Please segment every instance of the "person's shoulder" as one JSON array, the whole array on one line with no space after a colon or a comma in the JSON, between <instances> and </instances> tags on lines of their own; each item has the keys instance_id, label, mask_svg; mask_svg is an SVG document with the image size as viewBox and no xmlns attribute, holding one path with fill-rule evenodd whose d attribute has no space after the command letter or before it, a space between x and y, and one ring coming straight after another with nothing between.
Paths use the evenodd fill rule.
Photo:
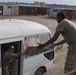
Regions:
<instances>
[{"instance_id":1,"label":"person's shoulder","mask_svg":"<svg viewBox=\"0 0 76 75\"><path fill-rule=\"evenodd\" d=\"M68 19L63 19L65 20L62 20L60 24L66 24L70 22Z\"/></svg>"},{"instance_id":2,"label":"person's shoulder","mask_svg":"<svg viewBox=\"0 0 76 75\"><path fill-rule=\"evenodd\" d=\"M67 22L67 19L63 19L59 24L59 25L63 24Z\"/></svg>"},{"instance_id":3,"label":"person's shoulder","mask_svg":"<svg viewBox=\"0 0 76 75\"><path fill-rule=\"evenodd\" d=\"M67 19L65 19L61 22L69 22L69 20Z\"/></svg>"},{"instance_id":4,"label":"person's shoulder","mask_svg":"<svg viewBox=\"0 0 76 75\"><path fill-rule=\"evenodd\" d=\"M63 22L73 22L67 19L64 19Z\"/></svg>"},{"instance_id":5,"label":"person's shoulder","mask_svg":"<svg viewBox=\"0 0 76 75\"><path fill-rule=\"evenodd\" d=\"M13 53L11 53L7 51L6 50L5 55L11 55Z\"/></svg>"}]
</instances>

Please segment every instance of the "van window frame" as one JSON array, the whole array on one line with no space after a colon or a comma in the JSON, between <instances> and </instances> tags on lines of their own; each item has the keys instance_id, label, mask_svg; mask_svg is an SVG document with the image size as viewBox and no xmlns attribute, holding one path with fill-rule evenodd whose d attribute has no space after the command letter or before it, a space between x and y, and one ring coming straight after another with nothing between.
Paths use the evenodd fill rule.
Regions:
<instances>
[{"instance_id":1,"label":"van window frame","mask_svg":"<svg viewBox=\"0 0 76 75\"><path fill-rule=\"evenodd\" d=\"M0 39L0 44L8 43L18 41L23 40L23 37L9 37L11 38Z\"/></svg>"}]
</instances>

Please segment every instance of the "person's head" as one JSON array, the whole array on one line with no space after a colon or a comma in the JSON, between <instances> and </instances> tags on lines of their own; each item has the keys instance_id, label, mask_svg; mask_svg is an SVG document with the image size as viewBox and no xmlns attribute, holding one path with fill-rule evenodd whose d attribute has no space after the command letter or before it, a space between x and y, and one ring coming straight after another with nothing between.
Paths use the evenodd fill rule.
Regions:
<instances>
[{"instance_id":1,"label":"person's head","mask_svg":"<svg viewBox=\"0 0 76 75\"><path fill-rule=\"evenodd\" d=\"M13 53L15 49L13 45L12 44L9 48L8 46L8 51L12 53Z\"/></svg>"},{"instance_id":2,"label":"person's head","mask_svg":"<svg viewBox=\"0 0 76 75\"><path fill-rule=\"evenodd\" d=\"M64 18L65 20L65 13L61 11L61 13L60 11L57 15L57 22L60 23Z\"/></svg>"}]
</instances>

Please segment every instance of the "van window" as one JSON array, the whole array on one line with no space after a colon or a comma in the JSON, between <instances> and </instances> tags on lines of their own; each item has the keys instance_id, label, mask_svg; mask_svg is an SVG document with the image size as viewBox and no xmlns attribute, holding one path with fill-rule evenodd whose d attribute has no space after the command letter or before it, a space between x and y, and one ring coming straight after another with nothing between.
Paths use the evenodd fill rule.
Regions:
<instances>
[{"instance_id":1,"label":"van window","mask_svg":"<svg viewBox=\"0 0 76 75\"><path fill-rule=\"evenodd\" d=\"M50 34L45 34L41 35L38 35L39 39L41 44L43 44L48 41L51 37Z\"/></svg>"},{"instance_id":2,"label":"van window","mask_svg":"<svg viewBox=\"0 0 76 75\"><path fill-rule=\"evenodd\" d=\"M28 56L36 55L36 54L44 52L50 50L50 46L46 46L46 47L41 49L37 49L37 45L38 46L40 45L37 43L41 43L42 44L46 42L51 38L49 34L43 34L41 35L37 35L29 37L27 37L27 46L29 47L26 48L25 55L30 55ZM26 40L25 39L25 41L26 41Z\"/></svg>"},{"instance_id":3,"label":"van window","mask_svg":"<svg viewBox=\"0 0 76 75\"><path fill-rule=\"evenodd\" d=\"M49 34L42 34L44 35L39 35L40 44L43 44L48 41L51 37L51 35ZM37 51L40 53L48 51L52 48L51 47L49 44L48 46L46 46L39 50Z\"/></svg>"},{"instance_id":4,"label":"van window","mask_svg":"<svg viewBox=\"0 0 76 75\"><path fill-rule=\"evenodd\" d=\"M25 40L26 43L24 44L28 47L24 50L26 50L25 53L25 55L32 56L32 55L36 55L37 51L37 47L39 42L40 44L40 41L38 37L36 36L30 36L32 37L27 37L27 40Z\"/></svg>"},{"instance_id":5,"label":"van window","mask_svg":"<svg viewBox=\"0 0 76 75\"><path fill-rule=\"evenodd\" d=\"M57 10L55 9L52 11L57 12Z\"/></svg>"}]
</instances>

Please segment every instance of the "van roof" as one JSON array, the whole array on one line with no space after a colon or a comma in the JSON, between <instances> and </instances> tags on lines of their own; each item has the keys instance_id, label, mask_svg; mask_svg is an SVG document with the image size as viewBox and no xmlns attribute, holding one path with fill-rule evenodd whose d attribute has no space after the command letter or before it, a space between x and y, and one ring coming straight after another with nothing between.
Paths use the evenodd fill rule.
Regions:
<instances>
[{"instance_id":1,"label":"van roof","mask_svg":"<svg viewBox=\"0 0 76 75\"><path fill-rule=\"evenodd\" d=\"M41 24L30 21L25 20L11 19L3 19L5 20L0 20L0 39L8 38L12 37L25 36L26 36L39 33L45 33L43 32L47 33L50 32L48 28Z\"/></svg>"}]
</instances>

